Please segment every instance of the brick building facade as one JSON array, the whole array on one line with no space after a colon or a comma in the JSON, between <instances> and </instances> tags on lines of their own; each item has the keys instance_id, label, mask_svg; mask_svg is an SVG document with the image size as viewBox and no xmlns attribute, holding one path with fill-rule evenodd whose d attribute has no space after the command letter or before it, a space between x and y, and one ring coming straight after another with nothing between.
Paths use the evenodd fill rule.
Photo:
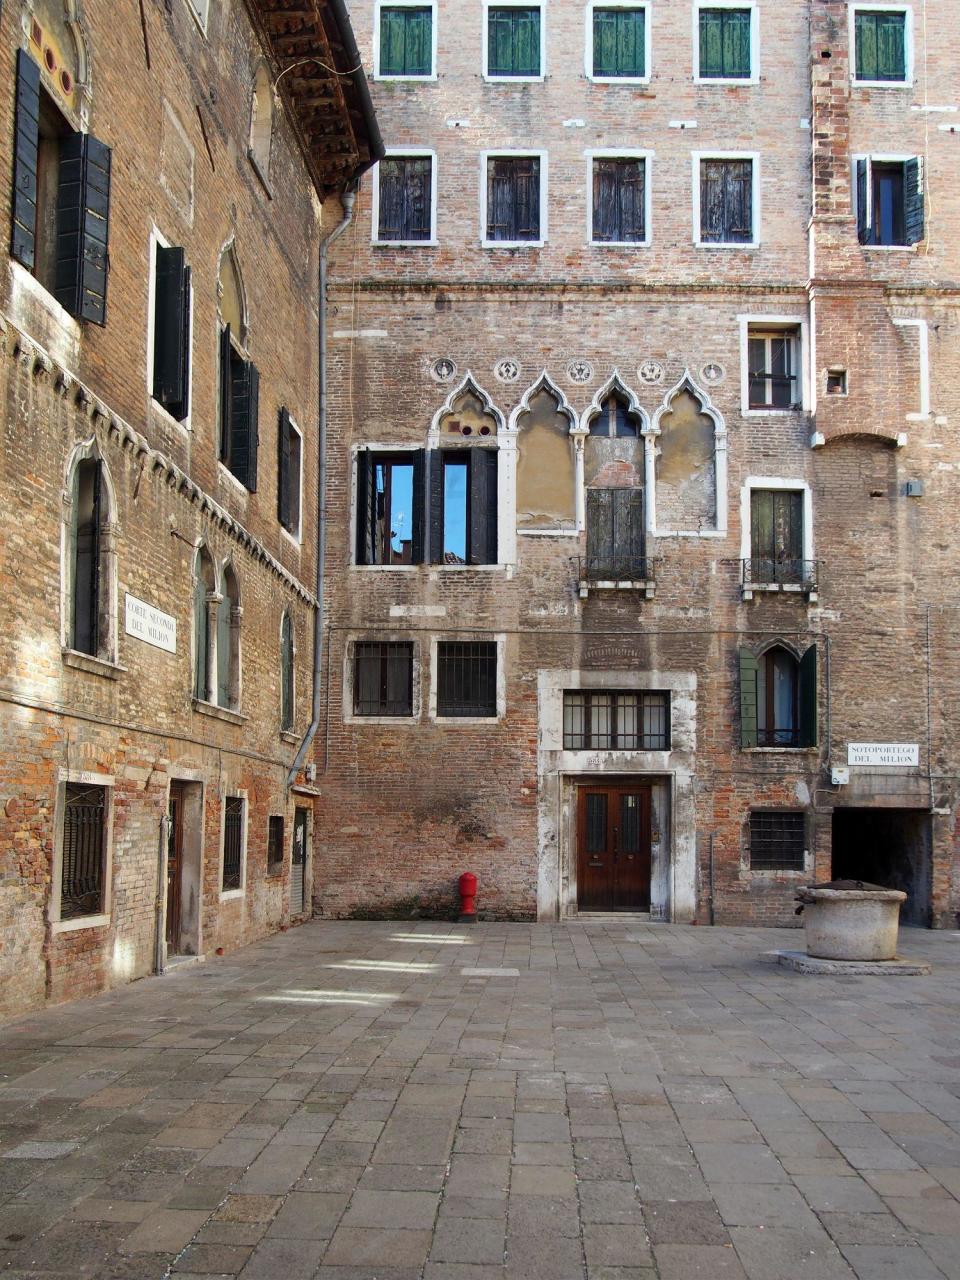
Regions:
<instances>
[{"instance_id":1,"label":"brick building facade","mask_svg":"<svg viewBox=\"0 0 960 1280\"><path fill-rule=\"evenodd\" d=\"M960 908L956 497L960 248L956 82L960 50L951 0L868 5L836 0L545 0L359 0L350 6L388 153L363 183L351 227L331 252L331 363L324 721L316 740L319 799L314 903L324 914L452 912L458 873L478 873L480 910L496 917L553 919L585 910L631 909L678 921L791 924L797 883L842 874L907 888L911 922L953 928Z\"/></svg>"},{"instance_id":2,"label":"brick building facade","mask_svg":"<svg viewBox=\"0 0 960 1280\"><path fill-rule=\"evenodd\" d=\"M313 790L295 762L311 722L318 506L319 258L325 197L344 189L378 152L379 136L346 14L333 0L171 0L119 5L107 0L11 0L0 15L4 71L0 131L7 144L0 199L11 212L11 247L0 274L0 402L4 406L0 504L2 762L0 766L0 1013L90 993L163 968L175 958L232 949L309 911Z\"/></svg>"}]
</instances>

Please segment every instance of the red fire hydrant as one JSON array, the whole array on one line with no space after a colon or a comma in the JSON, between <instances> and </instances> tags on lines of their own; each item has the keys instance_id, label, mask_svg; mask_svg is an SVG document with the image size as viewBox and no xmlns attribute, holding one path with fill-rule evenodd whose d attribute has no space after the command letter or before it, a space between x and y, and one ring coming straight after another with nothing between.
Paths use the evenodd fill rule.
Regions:
<instances>
[{"instance_id":1,"label":"red fire hydrant","mask_svg":"<svg viewBox=\"0 0 960 1280\"><path fill-rule=\"evenodd\" d=\"M475 874L466 871L459 878L459 891L461 898L461 908L458 923L476 923L476 909L475 902L477 891L477 878Z\"/></svg>"}]
</instances>

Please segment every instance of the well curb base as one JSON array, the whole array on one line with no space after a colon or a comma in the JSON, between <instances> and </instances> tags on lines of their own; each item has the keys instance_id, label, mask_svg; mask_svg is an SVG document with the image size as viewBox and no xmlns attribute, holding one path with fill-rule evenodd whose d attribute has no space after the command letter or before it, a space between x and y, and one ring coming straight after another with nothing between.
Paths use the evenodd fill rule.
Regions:
<instances>
[{"instance_id":1,"label":"well curb base","mask_svg":"<svg viewBox=\"0 0 960 1280\"><path fill-rule=\"evenodd\" d=\"M829 959L810 956L804 952L779 950L772 953L780 965L800 973L815 975L842 975L859 976L864 975L913 976L930 974L932 967L927 962L896 959L885 961L866 961Z\"/></svg>"}]
</instances>

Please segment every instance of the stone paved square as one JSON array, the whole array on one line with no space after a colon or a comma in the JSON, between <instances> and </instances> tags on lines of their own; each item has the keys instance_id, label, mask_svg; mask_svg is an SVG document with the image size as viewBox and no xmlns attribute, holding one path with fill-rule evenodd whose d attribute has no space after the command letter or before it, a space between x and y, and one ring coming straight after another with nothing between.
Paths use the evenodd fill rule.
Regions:
<instances>
[{"instance_id":1,"label":"stone paved square","mask_svg":"<svg viewBox=\"0 0 960 1280\"><path fill-rule=\"evenodd\" d=\"M930 977L809 977L778 968L767 954L798 939L789 931L698 928L611 921L549 925L312 922L227 957L8 1023L0 1029L0 1275L117 1280L234 1276L244 1280L744 1280L958 1280L960 1276L960 936L905 930L901 950L934 966Z\"/></svg>"}]
</instances>

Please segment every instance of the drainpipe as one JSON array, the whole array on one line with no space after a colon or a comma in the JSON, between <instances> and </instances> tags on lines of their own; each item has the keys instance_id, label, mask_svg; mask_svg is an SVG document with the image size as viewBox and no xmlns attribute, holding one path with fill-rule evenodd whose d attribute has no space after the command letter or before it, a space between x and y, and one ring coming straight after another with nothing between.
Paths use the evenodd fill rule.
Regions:
<instances>
[{"instance_id":1,"label":"drainpipe","mask_svg":"<svg viewBox=\"0 0 960 1280\"><path fill-rule=\"evenodd\" d=\"M169 816L165 814L160 818L159 830L158 873L156 903L155 966L155 974L162 975L164 971L164 958L163 953L165 929L164 911L164 875L166 867L168 836Z\"/></svg>"},{"instance_id":2,"label":"drainpipe","mask_svg":"<svg viewBox=\"0 0 960 1280\"><path fill-rule=\"evenodd\" d=\"M341 221L323 241L320 248L319 279L319 411L318 435L318 516L316 571L316 599L312 680L312 718L287 777L287 788L292 787L309 751L319 724L321 705L321 666L324 614L323 599L325 563L326 521L325 503L326 477L327 365L327 305L326 301L328 252L329 246L351 225L356 191L345 191L341 197L343 215Z\"/></svg>"}]
</instances>

